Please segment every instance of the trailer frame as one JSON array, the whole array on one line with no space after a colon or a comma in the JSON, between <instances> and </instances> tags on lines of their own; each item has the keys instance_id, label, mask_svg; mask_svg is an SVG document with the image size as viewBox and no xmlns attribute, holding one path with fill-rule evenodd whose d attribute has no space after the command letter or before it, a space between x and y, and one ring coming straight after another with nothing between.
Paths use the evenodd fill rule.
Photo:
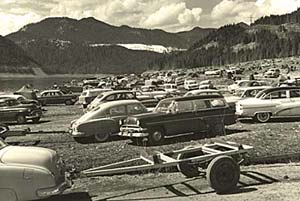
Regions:
<instances>
[{"instance_id":1,"label":"trailer frame","mask_svg":"<svg viewBox=\"0 0 300 201\"><path fill-rule=\"evenodd\" d=\"M163 153L161 152L157 152L149 157L142 156L128 160L123 161L84 170L82 174L88 177L92 177L105 176L119 174L157 169L177 166L178 170L187 177L197 177L202 172L206 173L206 177L211 187L220 193L226 192L235 188L239 180L240 172L239 164L244 160L244 155L253 148L252 146L226 141L216 142L209 144L193 146L194 147L186 147L182 149ZM206 169L206 171L202 170Z\"/></svg>"}]
</instances>

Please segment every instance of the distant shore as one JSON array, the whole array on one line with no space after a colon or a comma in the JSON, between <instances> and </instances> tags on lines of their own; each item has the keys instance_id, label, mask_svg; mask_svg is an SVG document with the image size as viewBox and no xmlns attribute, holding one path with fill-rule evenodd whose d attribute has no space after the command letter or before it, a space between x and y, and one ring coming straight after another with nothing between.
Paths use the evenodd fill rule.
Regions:
<instances>
[{"instance_id":1,"label":"distant shore","mask_svg":"<svg viewBox=\"0 0 300 201\"><path fill-rule=\"evenodd\" d=\"M47 75L49 74L43 75L25 74L7 73L0 73L0 79L6 78L10 79L11 78L41 78L58 77L64 77L71 78L69 77L75 78L94 77L103 77L108 75L110 74L57 74Z\"/></svg>"}]
</instances>

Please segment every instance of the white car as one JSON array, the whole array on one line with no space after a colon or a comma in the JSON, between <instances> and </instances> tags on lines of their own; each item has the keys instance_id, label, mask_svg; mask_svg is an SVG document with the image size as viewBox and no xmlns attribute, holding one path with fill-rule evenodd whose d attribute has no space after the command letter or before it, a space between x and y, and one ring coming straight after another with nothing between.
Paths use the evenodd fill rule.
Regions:
<instances>
[{"instance_id":1,"label":"white car","mask_svg":"<svg viewBox=\"0 0 300 201\"><path fill-rule=\"evenodd\" d=\"M241 88L249 87L260 86L268 86L268 85L265 81L253 80L238 80L233 84L228 86L228 90L230 93L234 93L235 91L240 89Z\"/></svg>"},{"instance_id":2,"label":"white car","mask_svg":"<svg viewBox=\"0 0 300 201\"><path fill-rule=\"evenodd\" d=\"M71 181L65 172L64 164L55 151L46 148L32 147L11 146L7 144L0 138L0 173L1 177L0 182L0 200L7 201L27 201L41 199L60 194L65 190L71 186Z\"/></svg>"},{"instance_id":3,"label":"white car","mask_svg":"<svg viewBox=\"0 0 300 201\"><path fill-rule=\"evenodd\" d=\"M184 83L184 89L189 90L194 90L199 88L199 83L195 80L185 80Z\"/></svg>"},{"instance_id":4,"label":"white car","mask_svg":"<svg viewBox=\"0 0 300 201\"><path fill-rule=\"evenodd\" d=\"M273 87L260 91L254 98L250 98L238 101L236 104L236 115L240 117L250 117L258 122L263 123L267 122L273 117L300 117L300 87Z\"/></svg>"},{"instance_id":5,"label":"white car","mask_svg":"<svg viewBox=\"0 0 300 201\"><path fill-rule=\"evenodd\" d=\"M96 97L104 92L108 91L112 91L112 89L102 89L96 88L94 89L88 89L83 91L79 97L78 102L80 104L84 107L82 108L86 108Z\"/></svg>"}]
</instances>

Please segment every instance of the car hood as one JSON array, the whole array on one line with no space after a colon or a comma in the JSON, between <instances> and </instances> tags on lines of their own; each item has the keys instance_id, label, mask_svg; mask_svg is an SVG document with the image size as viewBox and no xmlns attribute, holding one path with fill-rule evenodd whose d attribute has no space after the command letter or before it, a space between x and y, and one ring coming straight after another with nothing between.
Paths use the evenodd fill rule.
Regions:
<instances>
[{"instance_id":1,"label":"car hood","mask_svg":"<svg viewBox=\"0 0 300 201\"><path fill-rule=\"evenodd\" d=\"M8 146L0 150L0 159L2 163L9 164L19 164L36 166L40 168L45 168L51 171L52 172L54 172L56 168L56 163L58 159L58 157L57 153L53 150L44 148L36 147L32 147L12 146Z\"/></svg>"},{"instance_id":2,"label":"car hood","mask_svg":"<svg viewBox=\"0 0 300 201\"><path fill-rule=\"evenodd\" d=\"M142 123L145 122L150 119L156 119L156 118L164 115L168 115L166 113L150 112L146 113L144 113L135 115L133 116L129 116L126 120L125 124L130 125L136 125L138 120L140 122Z\"/></svg>"}]
</instances>

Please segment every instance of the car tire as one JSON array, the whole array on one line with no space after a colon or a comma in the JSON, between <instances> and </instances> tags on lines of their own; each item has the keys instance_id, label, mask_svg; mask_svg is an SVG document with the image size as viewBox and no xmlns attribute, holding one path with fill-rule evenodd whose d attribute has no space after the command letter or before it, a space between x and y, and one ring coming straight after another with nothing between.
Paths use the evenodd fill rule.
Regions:
<instances>
[{"instance_id":1,"label":"car tire","mask_svg":"<svg viewBox=\"0 0 300 201\"><path fill-rule=\"evenodd\" d=\"M225 128L224 124L220 123L216 123L218 124L211 124L209 127L208 132L208 136L206 137L212 137L225 135L226 134L225 132Z\"/></svg>"},{"instance_id":2,"label":"car tire","mask_svg":"<svg viewBox=\"0 0 300 201\"><path fill-rule=\"evenodd\" d=\"M25 115L21 114L19 115L18 115L16 119L18 124L25 124L27 121Z\"/></svg>"},{"instance_id":3,"label":"car tire","mask_svg":"<svg viewBox=\"0 0 300 201\"><path fill-rule=\"evenodd\" d=\"M268 112L263 112L255 114L254 120L257 122L261 123L265 123L269 121L271 117L271 114Z\"/></svg>"},{"instance_id":4,"label":"car tire","mask_svg":"<svg viewBox=\"0 0 300 201\"><path fill-rule=\"evenodd\" d=\"M110 137L109 133L105 132L103 133L95 134L94 137L97 143L98 142L104 142L108 141L109 137Z\"/></svg>"},{"instance_id":5,"label":"car tire","mask_svg":"<svg viewBox=\"0 0 300 201\"><path fill-rule=\"evenodd\" d=\"M72 101L70 100L66 100L65 103L65 105L72 105Z\"/></svg>"},{"instance_id":6,"label":"car tire","mask_svg":"<svg viewBox=\"0 0 300 201\"><path fill-rule=\"evenodd\" d=\"M34 123L39 123L40 119L40 117L35 117L37 118L33 118L32 121Z\"/></svg>"},{"instance_id":7,"label":"car tire","mask_svg":"<svg viewBox=\"0 0 300 201\"><path fill-rule=\"evenodd\" d=\"M160 128L156 128L158 129L153 129L150 133L148 137L148 144L152 145L156 145L161 144L164 139L164 130Z\"/></svg>"},{"instance_id":8,"label":"car tire","mask_svg":"<svg viewBox=\"0 0 300 201\"><path fill-rule=\"evenodd\" d=\"M180 172L188 178L196 177L199 176L200 172L198 167L200 166L197 164L192 164L188 161L186 162L182 162L178 163L177 168ZM177 159L178 160L180 160L193 157L199 156L203 155L203 153L200 149L199 151L186 153L178 154ZM189 147L185 147L184 149L193 148L193 146L187 146Z\"/></svg>"},{"instance_id":9,"label":"car tire","mask_svg":"<svg viewBox=\"0 0 300 201\"><path fill-rule=\"evenodd\" d=\"M94 141L94 139L90 137L74 137L74 140L78 143L83 144L87 144L95 142Z\"/></svg>"},{"instance_id":10,"label":"car tire","mask_svg":"<svg viewBox=\"0 0 300 201\"><path fill-rule=\"evenodd\" d=\"M225 193L234 190L236 187L240 177L240 168L238 164L234 161L232 157L223 155L224 156L219 156L215 158L210 162L206 171L206 175L209 185L218 193Z\"/></svg>"}]
</instances>

